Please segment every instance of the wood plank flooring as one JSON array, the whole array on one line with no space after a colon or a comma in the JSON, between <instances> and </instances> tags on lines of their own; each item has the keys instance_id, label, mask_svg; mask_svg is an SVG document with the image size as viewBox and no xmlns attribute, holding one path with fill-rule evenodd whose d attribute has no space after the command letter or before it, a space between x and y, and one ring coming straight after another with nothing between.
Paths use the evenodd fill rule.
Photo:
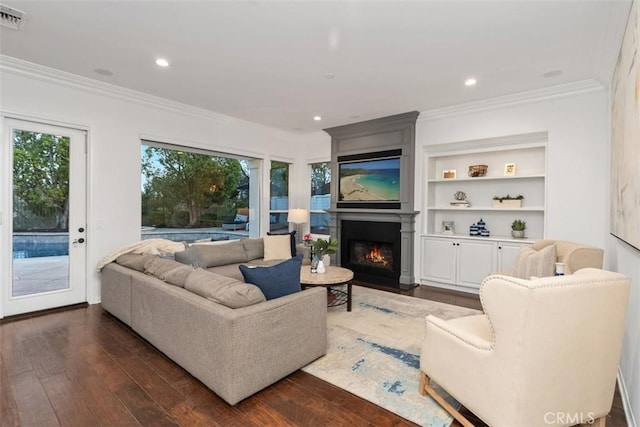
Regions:
<instances>
[{"instance_id":1,"label":"wood plank flooring","mask_svg":"<svg viewBox=\"0 0 640 427\"><path fill-rule=\"evenodd\" d=\"M0 426L11 426L281 426L414 426L410 422L351 394L303 372L298 371L233 407L228 405L202 384L119 321L103 310L100 305L82 306L0 321ZM619 396L617 392L613 410L607 424L611 427L626 426ZM419 287L401 292L424 298L431 291Z\"/></svg>"}]
</instances>

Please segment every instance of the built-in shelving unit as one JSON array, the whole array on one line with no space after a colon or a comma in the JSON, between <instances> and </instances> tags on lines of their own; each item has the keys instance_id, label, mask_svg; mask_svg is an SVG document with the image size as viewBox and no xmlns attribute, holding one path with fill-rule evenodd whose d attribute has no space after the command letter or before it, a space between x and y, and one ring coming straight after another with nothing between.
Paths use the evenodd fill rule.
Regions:
<instances>
[{"instance_id":1,"label":"built-in shelving unit","mask_svg":"<svg viewBox=\"0 0 640 427\"><path fill-rule=\"evenodd\" d=\"M467 287L471 286L488 271L495 271L498 266L503 267L501 251L509 245L511 250L508 259L512 259L519 246L545 236L546 188L546 158L547 132L525 134L470 141L456 142L425 147L423 155L423 178L426 183L423 196L422 253L422 279ZM498 208L492 206L494 196L502 197L524 195L521 208ZM460 270L467 248L482 249L472 257L484 255L484 262L474 262L471 270ZM511 238L511 224L516 218L527 222L526 240ZM469 237L469 227L481 219L486 223L486 227L491 233L490 237ZM488 164L486 177L468 177L469 165ZM465 192L471 207L457 207L450 204L457 191ZM439 258L438 267L432 258L448 245L452 246L451 253ZM438 277L448 276L435 271L443 268L443 261L447 270L460 272L438 281ZM454 234L442 234L444 221L453 222ZM515 164L515 175L505 176L505 164ZM444 172L455 170L455 178L444 178ZM467 260L465 269L471 267ZM444 261L451 258L450 265Z\"/></svg>"}]
</instances>

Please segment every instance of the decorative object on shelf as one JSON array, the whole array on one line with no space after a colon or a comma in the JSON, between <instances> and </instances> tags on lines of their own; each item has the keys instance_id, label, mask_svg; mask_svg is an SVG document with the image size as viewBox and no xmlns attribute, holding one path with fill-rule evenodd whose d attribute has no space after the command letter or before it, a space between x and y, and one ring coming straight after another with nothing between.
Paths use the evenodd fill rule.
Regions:
<instances>
[{"instance_id":1,"label":"decorative object on shelf","mask_svg":"<svg viewBox=\"0 0 640 427\"><path fill-rule=\"evenodd\" d=\"M454 194L454 200L449 203L453 207L467 207L471 206L470 202L467 200L467 196L465 192L461 191L456 191Z\"/></svg>"},{"instance_id":2,"label":"decorative object on shelf","mask_svg":"<svg viewBox=\"0 0 640 427\"><path fill-rule=\"evenodd\" d=\"M454 235L454 221L442 221L442 234Z\"/></svg>"},{"instance_id":3,"label":"decorative object on shelf","mask_svg":"<svg viewBox=\"0 0 640 427\"><path fill-rule=\"evenodd\" d=\"M481 218L478 222L471 225L470 228L469 235L472 236L490 237L490 232L486 227L486 225L485 221Z\"/></svg>"},{"instance_id":4,"label":"decorative object on shelf","mask_svg":"<svg viewBox=\"0 0 640 427\"><path fill-rule=\"evenodd\" d=\"M445 179L455 179L456 177L456 170L443 170L442 178Z\"/></svg>"},{"instance_id":5,"label":"decorative object on shelf","mask_svg":"<svg viewBox=\"0 0 640 427\"><path fill-rule=\"evenodd\" d=\"M522 202L525 197L521 195L515 196L511 196L507 194L505 197L495 196L493 197L492 206L494 208L522 208Z\"/></svg>"},{"instance_id":6,"label":"decorative object on shelf","mask_svg":"<svg viewBox=\"0 0 640 427\"><path fill-rule=\"evenodd\" d=\"M506 163L504 167L504 176L515 176L516 172L516 164L514 163Z\"/></svg>"},{"instance_id":7,"label":"decorative object on shelf","mask_svg":"<svg viewBox=\"0 0 640 427\"><path fill-rule=\"evenodd\" d=\"M515 219L517 220L514 220L511 226L512 231L511 233L513 238L524 238L525 236L526 222L519 219Z\"/></svg>"},{"instance_id":8,"label":"decorative object on shelf","mask_svg":"<svg viewBox=\"0 0 640 427\"><path fill-rule=\"evenodd\" d=\"M558 263L555 263L555 275L558 276L562 276L565 274L564 271L565 263L560 262L556 262Z\"/></svg>"},{"instance_id":9,"label":"decorative object on shelf","mask_svg":"<svg viewBox=\"0 0 640 427\"><path fill-rule=\"evenodd\" d=\"M470 165L469 168L468 173L469 177L484 177L486 174L488 169L488 165Z\"/></svg>"},{"instance_id":10,"label":"decorative object on shelf","mask_svg":"<svg viewBox=\"0 0 640 427\"><path fill-rule=\"evenodd\" d=\"M312 242L314 257L317 257L316 272L319 273L326 273L326 268L323 259L325 255L332 254L336 252L338 247L338 242L337 238L330 238L327 240L319 238ZM313 271L313 261L312 263L312 273Z\"/></svg>"}]
</instances>

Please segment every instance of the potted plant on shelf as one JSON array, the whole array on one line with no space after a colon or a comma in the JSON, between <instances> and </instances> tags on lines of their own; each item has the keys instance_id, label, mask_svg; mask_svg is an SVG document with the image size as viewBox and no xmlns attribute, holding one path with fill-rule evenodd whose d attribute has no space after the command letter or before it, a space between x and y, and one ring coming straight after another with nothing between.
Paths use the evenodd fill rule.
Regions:
<instances>
[{"instance_id":1,"label":"potted plant on shelf","mask_svg":"<svg viewBox=\"0 0 640 427\"><path fill-rule=\"evenodd\" d=\"M337 238L330 238L327 240L319 238L312 242L313 252L313 256L317 258L317 264L316 268L318 273L324 273L326 269L323 259L325 255L329 255L335 253L338 248L338 242ZM315 264L315 258L314 261Z\"/></svg>"},{"instance_id":2,"label":"potted plant on shelf","mask_svg":"<svg viewBox=\"0 0 640 427\"><path fill-rule=\"evenodd\" d=\"M514 220L511 226L512 231L511 233L514 238L524 238L525 236L526 222L519 219L515 219L517 220Z\"/></svg>"},{"instance_id":3,"label":"potted plant on shelf","mask_svg":"<svg viewBox=\"0 0 640 427\"><path fill-rule=\"evenodd\" d=\"M500 196L494 196L493 198L492 207L497 208L520 208L522 205L522 200L524 199L524 195L512 196L508 194L502 197Z\"/></svg>"}]
</instances>

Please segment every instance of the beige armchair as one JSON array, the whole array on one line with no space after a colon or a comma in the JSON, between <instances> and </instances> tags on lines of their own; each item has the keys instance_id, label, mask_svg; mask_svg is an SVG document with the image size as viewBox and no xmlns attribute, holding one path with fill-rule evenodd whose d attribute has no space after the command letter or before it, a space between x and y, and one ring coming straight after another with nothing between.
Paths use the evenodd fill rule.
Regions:
<instances>
[{"instance_id":1,"label":"beige armchair","mask_svg":"<svg viewBox=\"0 0 640 427\"><path fill-rule=\"evenodd\" d=\"M599 248L578 243L559 240L537 240L532 244L532 248L536 250L542 249L552 244L556 243L557 262L561 262L565 264L565 274L571 274L580 269L589 267L596 268L602 268L603 264L603 257L604 251Z\"/></svg>"},{"instance_id":2,"label":"beige armchair","mask_svg":"<svg viewBox=\"0 0 640 427\"><path fill-rule=\"evenodd\" d=\"M482 283L480 293L484 314L445 321L430 315L426 319L426 331L421 350L421 394L428 393L465 426L471 425L465 418L438 395L429 384L431 378L475 415L493 427L563 426L589 422L604 426L605 415L610 411L615 388L617 368L621 351L630 283L628 278L620 274L586 267L571 275L525 280L499 275L489 276Z\"/></svg>"}]
</instances>

